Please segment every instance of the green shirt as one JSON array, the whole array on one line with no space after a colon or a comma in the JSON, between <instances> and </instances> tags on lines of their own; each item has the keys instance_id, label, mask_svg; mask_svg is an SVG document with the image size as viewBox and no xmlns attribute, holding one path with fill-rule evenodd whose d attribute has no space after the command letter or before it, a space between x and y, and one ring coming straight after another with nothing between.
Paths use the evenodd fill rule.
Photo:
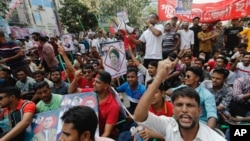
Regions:
<instances>
[{"instance_id":1,"label":"green shirt","mask_svg":"<svg viewBox=\"0 0 250 141\"><path fill-rule=\"evenodd\" d=\"M60 108L62 99L62 95L54 94L52 94L52 98L50 102L51 103L46 104L48 103L46 103L42 100L39 101L36 105L37 114L38 113L45 112L51 110L57 109Z\"/></svg>"}]
</instances>

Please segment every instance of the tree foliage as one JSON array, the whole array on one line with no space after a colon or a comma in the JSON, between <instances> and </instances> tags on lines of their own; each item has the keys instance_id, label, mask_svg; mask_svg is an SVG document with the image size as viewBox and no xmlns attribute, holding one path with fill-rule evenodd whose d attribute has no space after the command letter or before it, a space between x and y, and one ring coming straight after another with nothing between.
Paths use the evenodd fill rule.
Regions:
<instances>
[{"instance_id":1,"label":"tree foliage","mask_svg":"<svg viewBox=\"0 0 250 141\"><path fill-rule=\"evenodd\" d=\"M9 9L7 3L6 2L1 0L0 3L0 17L6 18L5 17L5 16L7 13Z\"/></svg>"},{"instance_id":2,"label":"tree foliage","mask_svg":"<svg viewBox=\"0 0 250 141\"><path fill-rule=\"evenodd\" d=\"M95 6L91 8L96 9L97 14L103 16L103 15L110 16L116 16L117 12L119 12L125 10L128 12L129 21L130 25L136 26L140 25L143 19L142 18L141 19L142 11L146 5L148 5L150 0L97 0L95 4L93 3ZM81 0L84 1L91 1L89 0Z\"/></svg>"},{"instance_id":3,"label":"tree foliage","mask_svg":"<svg viewBox=\"0 0 250 141\"><path fill-rule=\"evenodd\" d=\"M89 11L89 8L84 5L76 0L66 0L61 9L60 8L58 12L59 14L60 20L65 28L67 28L67 31L71 33L79 33L80 31L84 31L84 30L97 28L98 24L98 22L94 14Z\"/></svg>"}]
</instances>

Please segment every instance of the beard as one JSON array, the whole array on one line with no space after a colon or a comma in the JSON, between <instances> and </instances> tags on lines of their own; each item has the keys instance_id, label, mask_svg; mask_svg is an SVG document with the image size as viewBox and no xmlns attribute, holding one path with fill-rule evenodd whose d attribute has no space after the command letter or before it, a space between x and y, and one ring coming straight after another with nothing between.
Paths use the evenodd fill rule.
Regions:
<instances>
[{"instance_id":1,"label":"beard","mask_svg":"<svg viewBox=\"0 0 250 141\"><path fill-rule=\"evenodd\" d=\"M177 122L179 126L179 128L185 129L188 130L186 129L191 129L195 127L196 123L194 120L190 126L184 126L180 123L179 119L176 119Z\"/></svg>"}]
</instances>

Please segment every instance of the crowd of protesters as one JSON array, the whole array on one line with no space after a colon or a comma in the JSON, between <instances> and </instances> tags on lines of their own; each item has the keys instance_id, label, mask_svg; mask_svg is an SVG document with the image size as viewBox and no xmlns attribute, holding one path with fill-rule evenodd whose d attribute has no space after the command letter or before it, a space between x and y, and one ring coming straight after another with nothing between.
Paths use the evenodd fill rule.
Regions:
<instances>
[{"instance_id":1,"label":"crowd of protesters","mask_svg":"<svg viewBox=\"0 0 250 141\"><path fill-rule=\"evenodd\" d=\"M60 108L62 95L86 92L96 92L98 101L98 114L99 136L121 141L129 141L135 138L145 140L221 140L229 140L229 130L222 130L220 125L245 124L250 121L250 22L246 28L243 20L231 19L231 27L223 27L221 20L213 23L200 23L200 17L195 17L191 23L174 17L163 25L159 23L157 14L151 13L143 31L135 27L133 32L129 32L124 29L118 29L116 34L108 33L99 29L95 32L87 32L79 39L72 35L74 51L66 52L62 45L59 37L45 37L36 32L31 34L32 41L28 35L25 40L19 41L11 33L8 37L0 30L0 86L1 124L9 123L10 127L1 126L0 141L17 141L24 137L24 131L32 121L34 114ZM126 75L114 78L104 70L103 61L101 55L101 42L124 41L126 51L127 69ZM111 86L119 93L122 102L126 95L129 101L128 110L132 115L126 118L121 114L119 105L111 91ZM61 140L69 141L70 131L79 128L69 128L64 124L62 130ZM79 124L71 117L67 117L68 111L62 119L67 123ZM91 129L91 135L84 136L84 139L94 140L93 133L96 129ZM17 118L13 117L17 112L22 115ZM86 134L82 130L77 134ZM78 135L79 141L82 135Z\"/></svg>"}]
</instances>

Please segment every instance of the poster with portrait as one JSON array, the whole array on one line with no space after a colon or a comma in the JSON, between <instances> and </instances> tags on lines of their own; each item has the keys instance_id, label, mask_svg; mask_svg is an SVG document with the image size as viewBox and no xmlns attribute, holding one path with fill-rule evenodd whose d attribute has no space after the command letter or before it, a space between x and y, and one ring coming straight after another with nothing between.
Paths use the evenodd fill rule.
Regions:
<instances>
[{"instance_id":1,"label":"poster with portrait","mask_svg":"<svg viewBox=\"0 0 250 141\"><path fill-rule=\"evenodd\" d=\"M73 41L72 34L64 34L66 35L62 35L61 38L61 43L65 50L66 51L73 51L74 49Z\"/></svg>"},{"instance_id":2,"label":"poster with portrait","mask_svg":"<svg viewBox=\"0 0 250 141\"><path fill-rule=\"evenodd\" d=\"M95 112L98 117L98 104L97 97L96 93L92 92L89 92L85 93L80 93L63 95L61 105L62 106L58 109L49 111L41 113L35 114L32 121L31 125L26 129L25 140L26 141L57 141L61 135L61 131L63 122L62 123L61 118L65 111L74 106L82 105L91 107ZM100 135L99 134L99 130L97 128L96 132L96 136Z\"/></svg>"},{"instance_id":3,"label":"poster with portrait","mask_svg":"<svg viewBox=\"0 0 250 141\"><path fill-rule=\"evenodd\" d=\"M128 16L127 11L123 10L124 11L117 12L117 18L120 23L122 22L127 23L129 23L129 19Z\"/></svg>"},{"instance_id":4,"label":"poster with portrait","mask_svg":"<svg viewBox=\"0 0 250 141\"><path fill-rule=\"evenodd\" d=\"M101 44L101 53L103 61L104 69L111 74L112 78L115 78L123 75L126 74L127 70L125 50L124 47L124 43L120 41L116 41L118 42L106 42Z\"/></svg>"},{"instance_id":5,"label":"poster with portrait","mask_svg":"<svg viewBox=\"0 0 250 141\"><path fill-rule=\"evenodd\" d=\"M191 14L193 0L176 0L176 4L175 11L176 14Z\"/></svg>"}]
</instances>

